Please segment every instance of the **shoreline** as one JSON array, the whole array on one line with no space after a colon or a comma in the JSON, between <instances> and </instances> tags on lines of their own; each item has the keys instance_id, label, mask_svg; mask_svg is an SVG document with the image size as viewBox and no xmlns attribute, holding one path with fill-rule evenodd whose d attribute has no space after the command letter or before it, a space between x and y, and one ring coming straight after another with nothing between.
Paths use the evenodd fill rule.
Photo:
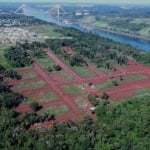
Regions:
<instances>
[{"instance_id":1,"label":"shoreline","mask_svg":"<svg viewBox=\"0 0 150 150\"><path fill-rule=\"evenodd\" d=\"M134 35L126 33L114 31L112 30L99 28L95 27L95 29L96 29L107 32L119 35L124 35L122 36L130 37L141 40L145 40L149 42L150 42L150 38L139 35Z\"/></svg>"},{"instance_id":2,"label":"shoreline","mask_svg":"<svg viewBox=\"0 0 150 150\"><path fill-rule=\"evenodd\" d=\"M127 37L131 37L136 39L143 40L150 42L150 38L142 36L143 35L134 35L127 33L120 32L111 30L112 29L106 29L98 27L91 26L88 24L82 24L78 22L80 24L78 25L84 26L88 28L91 28L106 32L111 33L118 35L126 36Z\"/></svg>"}]
</instances>

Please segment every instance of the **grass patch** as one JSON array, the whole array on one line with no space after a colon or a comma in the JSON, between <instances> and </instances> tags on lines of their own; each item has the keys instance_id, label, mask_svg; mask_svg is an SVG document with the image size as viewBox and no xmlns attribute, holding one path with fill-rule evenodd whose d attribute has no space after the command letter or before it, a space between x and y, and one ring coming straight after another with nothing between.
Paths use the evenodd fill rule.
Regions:
<instances>
[{"instance_id":1,"label":"grass patch","mask_svg":"<svg viewBox=\"0 0 150 150\"><path fill-rule=\"evenodd\" d=\"M62 89L66 92L64 93L72 95L77 94L81 94L85 93L85 88L84 90L81 86L77 85L69 85L71 86L67 85L63 85L65 86L62 86Z\"/></svg>"},{"instance_id":2,"label":"grass patch","mask_svg":"<svg viewBox=\"0 0 150 150\"><path fill-rule=\"evenodd\" d=\"M104 89L111 88L115 86L113 82L117 82L118 84L125 83L132 81L137 81L144 80L148 78L147 76L140 74L136 74L138 75L132 75L125 77L124 76L122 81L120 78L113 79L109 79L106 83L102 84L100 84L96 85L96 89L99 90Z\"/></svg>"},{"instance_id":3,"label":"grass patch","mask_svg":"<svg viewBox=\"0 0 150 150\"><path fill-rule=\"evenodd\" d=\"M55 106L47 108L45 108L39 111L39 113L46 113L55 114L56 116L60 116L66 113L66 111L67 113L69 109L68 106L64 105L59 105L61 106Z\"/></svg>"},{"instance_id":4,"label":"grass patch","mask_svg":"<svg viewBox=\"0 0 150 150\"><path fill-rule=\"evenodd\" d=\"M40 34L44 36L55 37L60 37L63 35L55 31L56 27L55 27L51 25L40 25L38 26L34 26L26 28L31 32L39 33Z\"/></svg>"},{"instance_id":5,"label":"grass patch","mask_svg":"<svg viewBox=\"0 0 150 150\"><path fill-rule=\"evenodd\" d=\"M61 70L60 74L67 80L72 80L73 78L70 74L63 70Z\"/></svg>"},{"instance_id":6,"label":"grass patch","mask_svg":"<svg viewBox=\"0 0 150 150\"><path fill-rule=\"evenodd\" d=\"M47 69L49 65L50 66L53 66L55 64L53 60L47 56L43 57L45 58L41 58L37 59L38 62L43 69Z\"/></svg>"},{"instance_id":7,"label":"grass patch","mask_svg":"<svg viewBox=\"0 0 150 150\"><path fill-rule=\"evenodd\" d=\"M34 72L29 72L31 73L27 73L22 75L22 79L28 79L37 78L38 76L38 74Z\"/></svg>"},{"instance_id":8,"label":"grass patch","mask_svg":"<svg viewBox=\"0 0 150 150\"><path fill-rule=\"evenodd\" d=\"M82 108L86 106L87 103L86 102L83 98L79 97L81 98L77 98L75 101L75 102L78 106Z\"/></svg>"},{"instance_id":9,"label":"grass patch","mask_svg":"<svg viewBox=\"0 0 150 150\"><path fill-rule=\"evenodd\" d=\"M22 92L24 90L32 90L40 88L45 86L46 85L45 81L41 80L41 81L32 82L28 83L23 83L19 84L17 88L19 91L20 92Z\"/></svg>"},{"instance_id":10,"label":"grass patch","mask_svg":"<svg viewBox=\"0 0 150 150\"><path fill-rule=\"evenodd\" d=\"M150 94L150 88L145 88L143 89L139 89L134 91L135 95L138 96L148 94Z\"/></svg>"},{"instance_id":11,"label":"grass patch","mask_svg":"<svg viewBox=\"0 0 150 150\"><path fill-rule=\"evenodd\" d=\"M95 75L96 74L87 68L88 67L82 66L74 66L73 69L82 77L94 77Z\"/></svg>"},{"instance_id":12,"label":"grass patch","mask_svg":"<svg viewBox=\"0 0 150 150\"><path fill-rule=\"evenodd\" d=\"M99 90L110 88L115 86L112 84L112 80L109 80L105 83L96 85L96 89Z\"/></svg>"},{"instance_id":13,"label":"grass patch","mask_svg":"<svg viewBox=\"0 0 150 150\"><path fill-rule=\"evenodd\" d=\"M28 96L30 97L28 98L34 101L38 101L39 103L50 102L58 100L59 97L58 97L56 93L52 92L49 92L45 93L38 93L35 95Z\"/></svg>"},{"instance_id":14,"label":"grass patch","mask_svg":"<svg viewBox=\"0 0 150 150\"><path fill-rule=\"evenodd\" d=\"M122 82L136 81L138 81L148 79L148 77L144 75L140 74L136 74L138 75L132 75L125 77L124 77Z\"/></svg>"}]
</instances>

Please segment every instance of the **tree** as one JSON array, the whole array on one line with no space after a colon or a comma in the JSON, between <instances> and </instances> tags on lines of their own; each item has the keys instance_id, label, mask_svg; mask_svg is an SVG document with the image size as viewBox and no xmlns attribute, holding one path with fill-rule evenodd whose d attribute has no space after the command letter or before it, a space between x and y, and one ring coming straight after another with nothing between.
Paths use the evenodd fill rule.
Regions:
<instances>
[{"instance_id":1,"label":"tree","mask_svg":"<svg viewBox=\"0 0 150 150\"><path fill-rule=\"evenodd\" d=\"M90 102L93 106L98 106L99 105L99 101L97 100L95 96L89 95L88 98Z\"/></svg>"},{"instance_id":2,"label":"tree","mask_svg":"<svg viewBox=\"0 0 150 150\"><path fill-rule=\"evenodd\" d=\"M118 86L119 85L117 81L115 80L112 81L113 86Z\"/></svg>"},{"instance_id":3,"label":"tree","mask_svg":"<svg viewBox=\"0 0 150 150\"><path fill-rule=\"evenodd\" d=\"M102 100L108 100L109 99L109 95L108 94L104 92L102 95Z\"/></svg>"},{"instance_id":4,"label":"tree","mask_svg":"<svg viewBox=\"0 0 150 150\"><path fill-rule=\"evenodd\" d=\"M32 102L31 101L30 106L33 111L38 111L41 107L37 102Z\"/></svg>"},{"instance_id":5,"label":"tree","mask_svg":"<svg viewBox=\"0 0 150 150\"><path fill-rule=\"evenodd\" d=\"M56 71L60 71L62 68L58 65L54 65L53 67L55 70Z\"/></svg>"}]
</instances>

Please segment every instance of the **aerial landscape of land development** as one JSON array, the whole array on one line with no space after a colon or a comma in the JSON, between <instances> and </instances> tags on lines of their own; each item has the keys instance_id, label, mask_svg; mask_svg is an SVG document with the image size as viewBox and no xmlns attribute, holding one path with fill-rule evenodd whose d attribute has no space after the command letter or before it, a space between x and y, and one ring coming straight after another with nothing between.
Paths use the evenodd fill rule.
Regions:
<instances>
[{"instance_id":1,"label":"aerial landscape of land development","mask_svg":"<svg viewBox=\"0 0 150 150\"><path fill-rule=\"evenodd\" d=\"M3 150L102 150L150 150L150 1L148 0L137 2L133 0L127 1L110 0L76 1L59 0L55 1L38 1L34 0L30 1L8 0L6 1L0 0L0 121L0 149Z\"/></svg>"}]
</instances>

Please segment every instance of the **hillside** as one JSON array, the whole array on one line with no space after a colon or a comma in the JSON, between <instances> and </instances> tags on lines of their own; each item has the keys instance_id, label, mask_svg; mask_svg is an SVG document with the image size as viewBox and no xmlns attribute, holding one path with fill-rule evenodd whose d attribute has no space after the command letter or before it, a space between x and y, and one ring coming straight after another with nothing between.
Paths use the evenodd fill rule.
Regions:
<instances>
[{"instance_id":1,"label":"hillside","mask_svg":"<svg viewBox=\"0 0 150 150\"><path fill-rule=\"evenodd\" d=\"M23 42L18 42L14 45L10 44L0 44L0 73L0 140L0 149L10 149L22 150L26 149L47 150L111 150L120 149L127 150L132 149L141 150L147 150L150 146L149 124L150 86L150 53L138 50L128 45L124 45L91 33L84 33L72 28L65 28L50 24L44 24L42 21L42 25L35 25L30 29L27 25L25 28L35 32L48 35L50 38L40 41L28 42L27 40Z\"/></svg>"}]
</instances>

